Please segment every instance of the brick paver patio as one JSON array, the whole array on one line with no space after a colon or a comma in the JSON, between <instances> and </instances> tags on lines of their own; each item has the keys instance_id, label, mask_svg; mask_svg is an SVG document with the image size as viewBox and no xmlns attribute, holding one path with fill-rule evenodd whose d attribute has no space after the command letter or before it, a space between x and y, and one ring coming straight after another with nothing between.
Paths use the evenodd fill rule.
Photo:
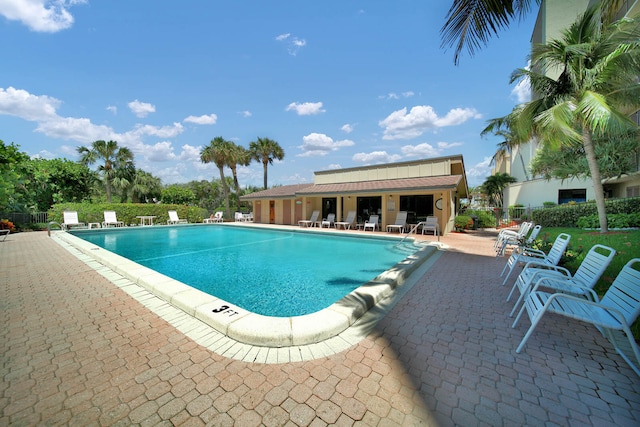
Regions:
<instances>
[{"instance_id":1,"label":"brick paver patio","mask_svg":"<svg viewBox=\"0 0 640 427\"><path fill-rule=\"evenodd\" d=\"M640 379L593 327L553 316L543 321L520 355L513 351L529 325L527 318L514 330L507 315L512 307L504 301L510 288L499 286L498 276L505 260L493 257L492 236L477 234L451 234L441 240L451 247L364 340L346 351L314 361L281 364L255 364L224 358L197 344L57 244L43 232L12 234L0 246L2 381L0 395L0 426L61 425L307 426L524 425L640 425Z\"/></svg>"}]
</instances>

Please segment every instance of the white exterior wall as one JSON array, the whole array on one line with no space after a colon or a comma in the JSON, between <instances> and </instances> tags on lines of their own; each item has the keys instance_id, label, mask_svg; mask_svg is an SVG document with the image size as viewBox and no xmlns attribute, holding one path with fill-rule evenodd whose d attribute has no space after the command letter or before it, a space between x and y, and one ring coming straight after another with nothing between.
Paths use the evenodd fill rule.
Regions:
<instances>
[{"instance_id":1,"label":"white exterior wall","mask_svg":"<svg viewBox=\"0 0 640 427\"><path fill-rule=\"evenodd\" d=\"M558 203L558 191L567 189L586 189L586 200L595 200L595 195L590 178L584 180L575 178L563 181L555 179L548 181L542 178L524 182L519 182L511 185L505 190L504 197L504 201L505 207L517 204L521 204L528 207L538 207L542 206L544 202L549 202Z\"/></svg>"}]
</instances>

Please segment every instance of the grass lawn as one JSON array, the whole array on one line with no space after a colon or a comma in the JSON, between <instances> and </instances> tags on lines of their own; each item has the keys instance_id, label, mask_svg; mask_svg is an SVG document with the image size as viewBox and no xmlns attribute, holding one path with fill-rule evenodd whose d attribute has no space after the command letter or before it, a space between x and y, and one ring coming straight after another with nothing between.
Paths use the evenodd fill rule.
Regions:
<instances>
[{"instance_id":1,"label":"grass lawn","mask_svg":"<svg viewBox=\"0 0 640 427\"><path fill-rule=\"evenodd\" d=\"M628 261L634 258L640 258L640 230L611 231L603 234L597 231L574 228L543 228L538 236L541 249L547 252L558 234L563 233L568 233L571 237L568 249L559 264L574 273L592 246L598 244L608 246L616 250L616 254L608 267L596 285L595 290L600 296L604 294L619 272ZM640 319L634 323L631 329L636 339L640 341Z\"/></svg>"}]
</instances>

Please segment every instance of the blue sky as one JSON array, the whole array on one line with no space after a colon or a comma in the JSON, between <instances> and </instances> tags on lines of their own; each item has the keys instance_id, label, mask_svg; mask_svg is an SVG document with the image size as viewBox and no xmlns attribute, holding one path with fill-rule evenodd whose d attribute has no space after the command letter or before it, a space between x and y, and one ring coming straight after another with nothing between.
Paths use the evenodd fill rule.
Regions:
<instances>
[{"instance_id":1,"label":"blue sky","mask_svg":"<svg viewBox=\"0 0 640 427\"><path fill-rule=\"evenodd\" d=\"M215 166L199 161L199 151L218 135L246 147L258 137L268 137L282 145L286 156L268 169L269 186L313 182L314 171L463 154L470 186L480 185L490 173L489 161L499 140L479 137L488 119L503 116L528 96L526 88L508 84L512 71L526 65L536 10L524 22L517 22L472 58L465 54L457 67L453 63L453 51L441 49L440 32L451 0L321 1L196 1L0 0L0 41L3 63L0 79L0 140L16 143L31 156L77 160L76 147L98 140L115 140L134 151L136 166L161 178L164 184L220 177ZM240 184L262 186L262 165L255 162L238 170Z\"/></svg>"}]
</instances>

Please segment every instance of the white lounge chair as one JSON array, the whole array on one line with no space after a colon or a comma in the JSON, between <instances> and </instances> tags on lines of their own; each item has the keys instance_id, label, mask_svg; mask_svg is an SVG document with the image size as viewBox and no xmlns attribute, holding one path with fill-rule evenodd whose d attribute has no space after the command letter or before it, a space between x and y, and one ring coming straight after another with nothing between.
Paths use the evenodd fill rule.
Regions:
<instances>
[{"instance_id":1,"label":"white lounge chair","mask_svg":"<svg viewBox=\"0 0 640 427\"><path fill-rule=\"evenodd\" d=\"M556 238L548 254L546 254L540 250L530 248L526 248L520 251L514 251L508 259L500 275L501 277L509 267L508 273L504 279L502 285L506 284L507 281L516 265L519 263L524 263L532 261L550 265L557 265L566 249L569 243L571 236L565 233L561 233Z\"/></svg>"},{"instance_id":2,"label":"white lounge chair","mask_svg":"<svg viewBox=\"0 0 640 427\"><path fill-rule=\"evenodd\" d=\"M243 216L243 221L248 222L253 222L253 214L251 211L250 213L241 215Z\"/></svg>"},{"instance_id":3,"label":"white lounge chair","mask_svg":"<svg viewBox=\"0 0 640 427\"><path fill-rule=\"evenodd\" d=\"M379 224L378 223L379 219L379 215L371 215L368 220L364 223L363 230L365 231L369 228L371 228L375 233L375 230L379 228Z\"/></svg>"},{"instance_id":4,"label":"white lounge chair","mask_svg":"<svg viewBox=\"0 0 640 427\"><path fill-rule=\"evenodd\" d=\"M615 249L602 245L596 244L589 251L574 274L565 268L553 265L545 265L534 262L528 263L523 271L516 281L511 291L512 294L517 287L520 292L520 296L516 302L509 316L512 317L520 303L524 300L534 287L543 287L553 289L558 292L565 292L567 288L576 285L588 288L593 289L597 282L608 266L616 253ZM584 292L581 296L587 296ZM511 295L507 298L507 302Z\"/></svg>"},{"instance_id":5,"label":"white lounge chair","mask_svg":"<svg viewBox=\"0 0 640 427\"><path fill-rule=\"evenodd\" d=\"M61 226L63 230L68 230L75 226L79 227L86 226L86 224L82 222L79 222L78 217L77 211L63 211L63 222Z\"/></svg>"},{"instance_id":6,"label":"white lounge chair","mask_svg":"<svg viewBox=\"0 0 640 427\"><path fill-rule=\"evenodd\" d=\"M327 218L322 220L321 224L321 228L325 228L324 227L326 224L327 228L331 228L332 224L335 228L335 214L331 213L327 215Z\"/></svg>"},{"instance_id":7,"label":"white lounge chair","mask_svg":"<svg viewBox=\"0 0 640 427\"><path fill-rule=\"evenodd\" d=\"M354 222L355 221L356 211L349 211L345 220L343 221L335 222L335 227L338 228L341 226L345 229L350 229Z\"/></svg>"},{"instance_id":8,"label":"white lounge chair","mask_svg":"<svg viewBox=\"0 0 640 427\"><path fill-rule=\"evenodd\" d=\"M504 255L505 250L508 245L513 245L517 246L523 244L533 224L530 222L522 222L518 231L504 229L499 232L497 239L494 245L494 249L496 250L496 256L500 256Z\"/></svg>"},{"instance_id":9,"label":"white lounge chair","mask_svg":"<svg viewBox=\"0 0 640 427\"><path fill-rule=\"evenodd\" d=\"M439 236L440 235L440 231L439 224L437 217L433 216L428 216L425 222L423 222L422 227L422 233L424 236L425 232L433 232L434 237L435 236Z\"/></svg>"},{"instance_id":10,"label":"white lounge chair","mask_svg":"<svg viewBox=\"0 0 640 427\"><path fill-rule=\"evenodd\" d=\"M397 232L403 232L405 228L406 224L407 216L407 211L399 211L397 215L396 216L395 222L396 223L387 225L387 232L391 232L389 231L396 229L399 231Z\"/></svg>"},{"instance_id":11,"label":"white lounge chair","mask_svg":"<svg viewBox=\"0 0 640 427\"><path fill-rule=\"evenodd\" d=\"M124 227L124 223L123 221L119 221L117 220L117 216L115 211L104 211L103 213L104 217L104 221L102 223L102 227L104 228L112 226L117 227Z\"/></svg>"},{"instance_id":12,"label":"white lounge chair","mask_svg":"<svg viewBox=\"0 0 640 427\"><path fill-rule=\"evenodd\" d=\"M223 213L222 211L218 211L209 218L206 218L202 221L205 223L218 223L223 222Z\"/></svg>"},{"instance_id":13,"label":"white lounge chair","mask_svg":"<svg viewBox=\"0 0 640 427\"><path fill-rule=\"evenodd\" d=\"M531 321L531 325L516 349L516 353L520 353L545 313L550 312L595 325L612 344L616 350L638 375L640 375L640 351L630 330L630 326L634 323L640 314L640 258L636 258L629 261L623 268L601 300L598 301L597 295L591 288L576 289L574 293L583 292L591 294L593 301L562 293L547 293L536 290L530 293L525 300L523 310L526 310ZM629 350L635 357L635 363L630 359ZM620 332L625 336L627 340L620 340ZM628 349L623 349L621 344L628 345ZM513 327L517 324L518 319L514 322Z\"/></svg>"},{"instance_id":14,"label":"white lounge chair","mask_svg":"<svg viewBox=\"0 0 640 427\"><path fill-rule=\"evenodd\" d=\"M189 222L185 219L180 219L178 216L177 212L174 210L170 210L169 212L168 210L169 219L167 220L167 224L185 224Z\"/></svg>"},{"instance_id":15,"label":"white lounge chair","mask_svg":"<svg viewBox=\"0 0 640 427\"><path fill-rule=\"evenodd\" d=\"M298 222L300 227L313 227L316 223L320 214L319 210L314 210L311 215L310 219L308 220L299 220Z\"/></svg>"}]
</instances>

